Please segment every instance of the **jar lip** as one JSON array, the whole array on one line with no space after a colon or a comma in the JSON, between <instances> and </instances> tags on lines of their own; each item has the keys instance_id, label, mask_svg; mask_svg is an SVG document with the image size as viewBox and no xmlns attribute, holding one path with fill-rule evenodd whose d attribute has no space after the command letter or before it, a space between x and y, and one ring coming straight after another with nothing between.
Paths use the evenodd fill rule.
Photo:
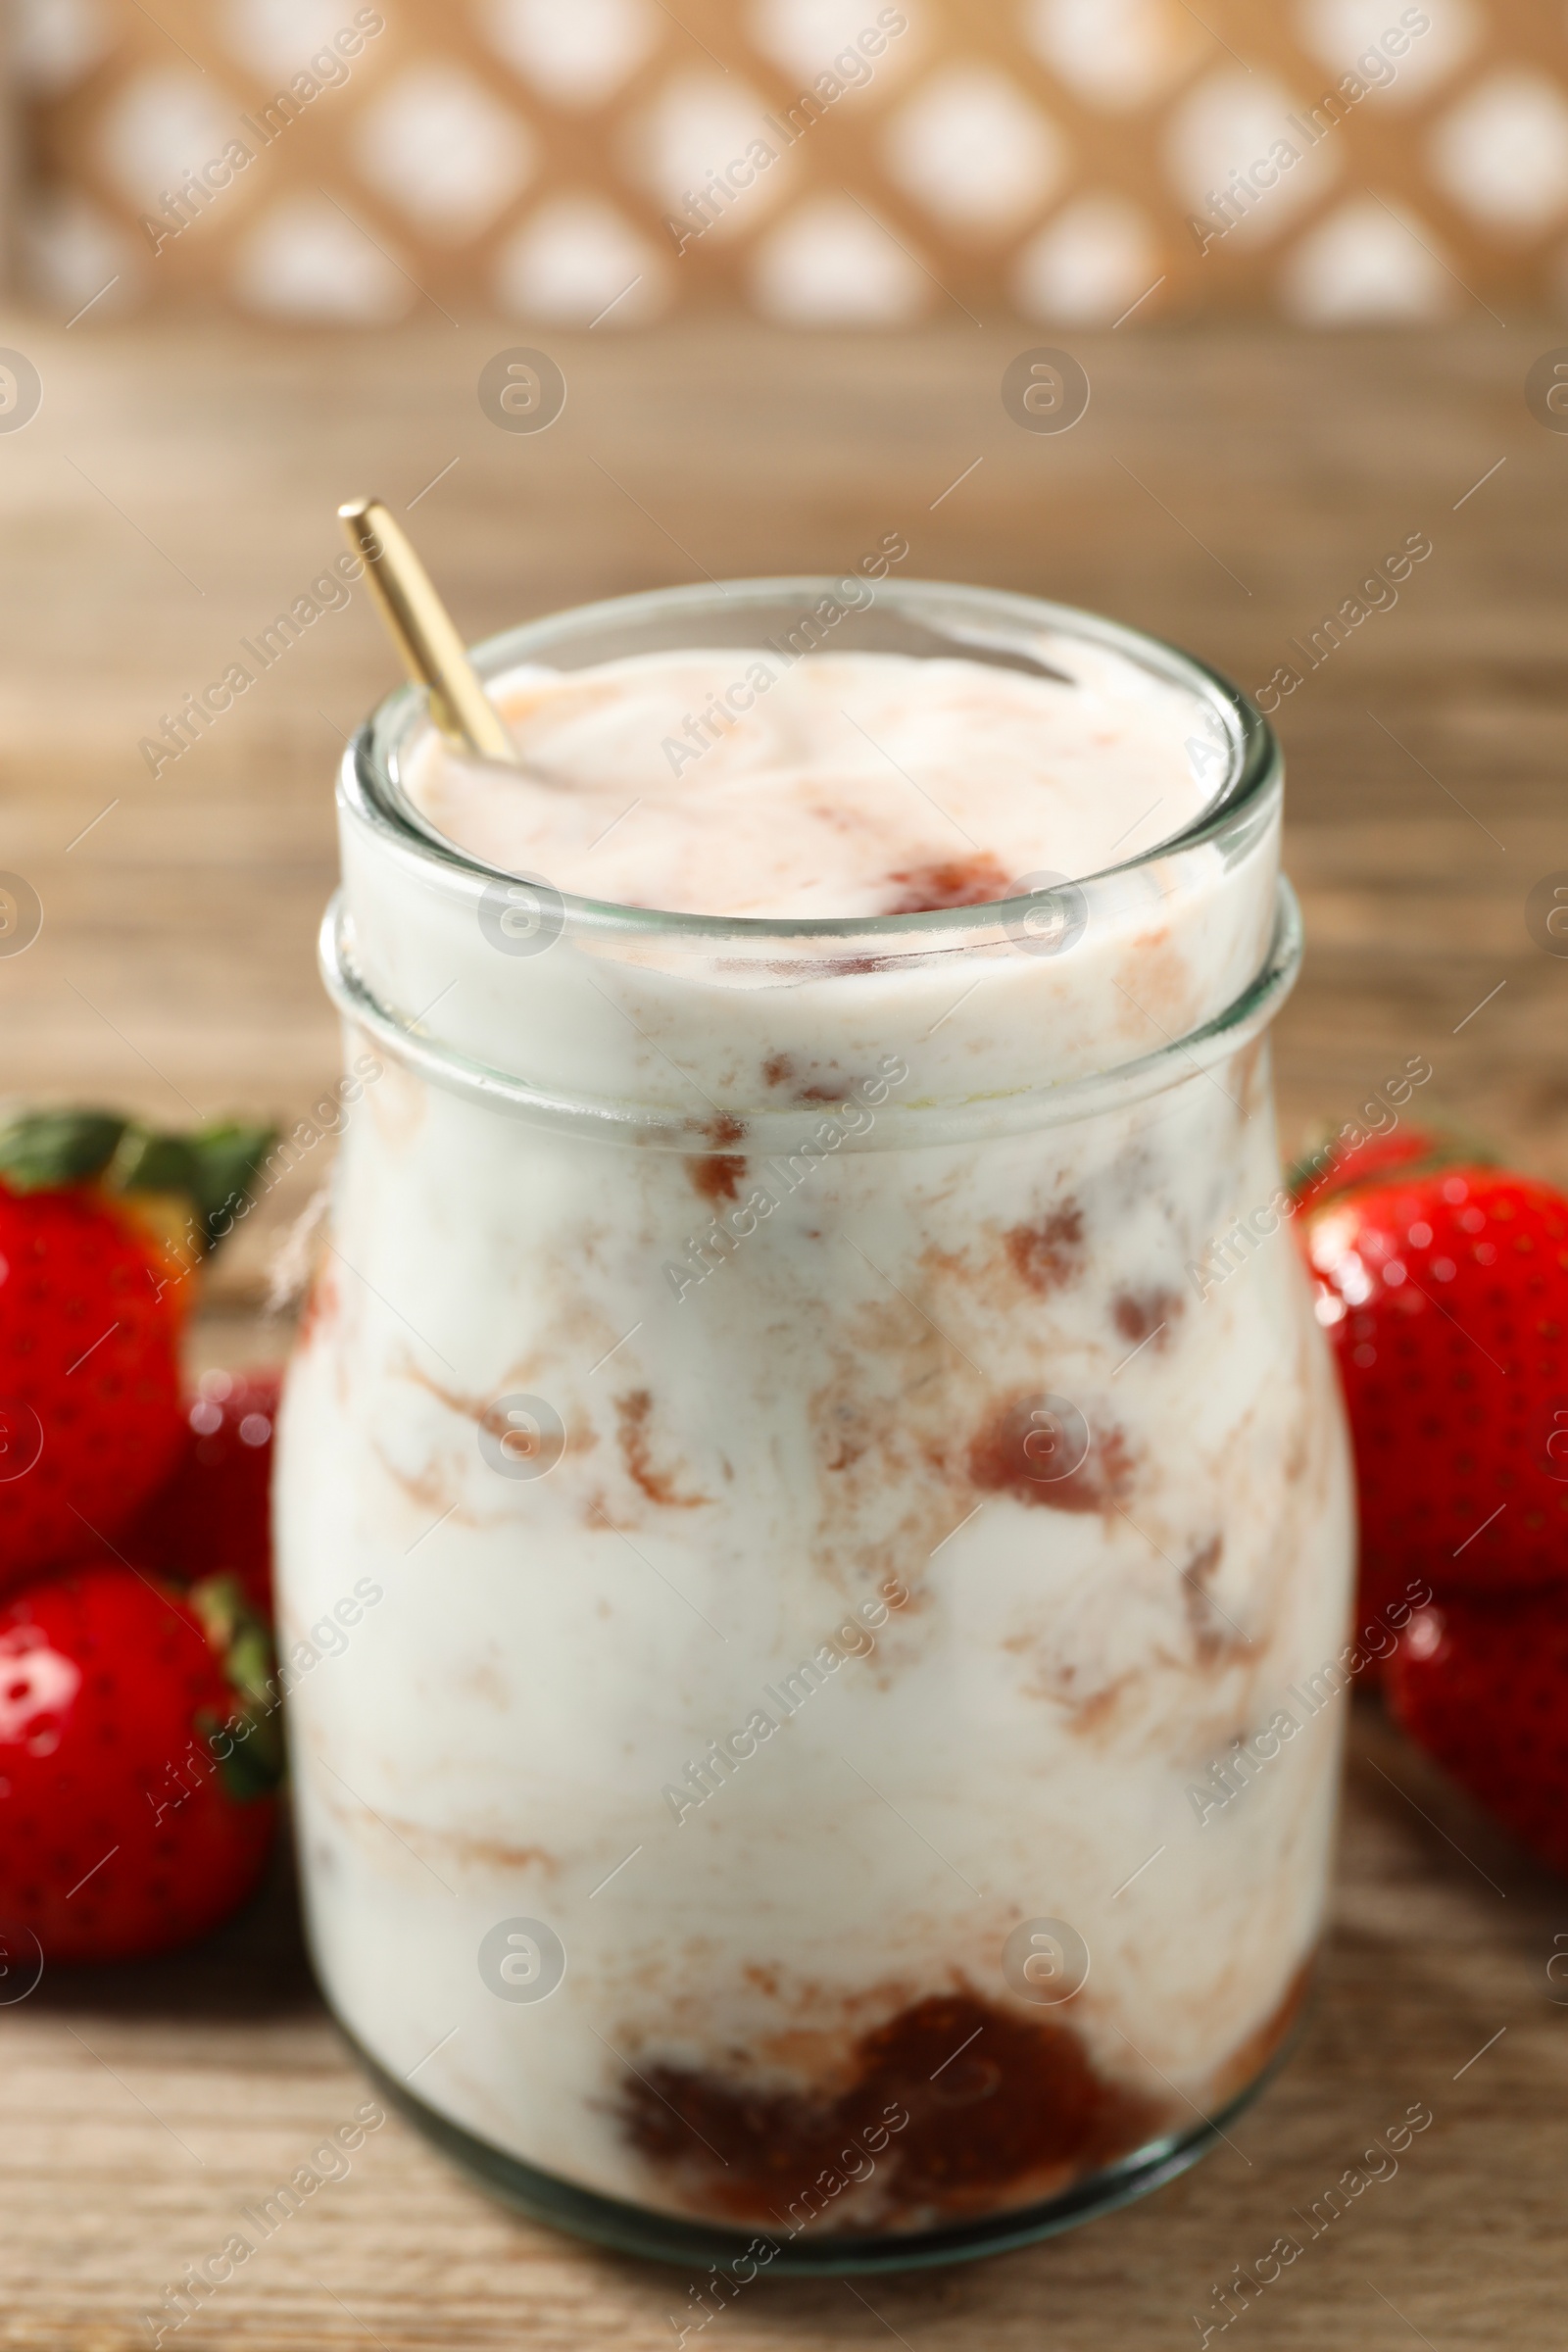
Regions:
<instances>
[{"instance_id":1,"label":"jar lip","mask_svg":"<svg viewBox=\"0 0 1568 2352\"><path fill-rule=\"evenodd\" d=\"M1002 625L1077 636L1131 659L1168 683L1185 687L1218 719L1231 760L1227 781L1193 822L1135 856L1070 881L1077 891L1108 884L1243 830L1283 777L1283 760L1277 735L1257 705L1220 671L1180 647L1092 612L1012 592L922 579L878 582L878 602L919 623L959 609ZM597 900L555 890L569 927L578 932L716 941L761 950L783 941L876 939L886 953L897 943L927 953L1029 915L1034 895L910 913L823 917L713 915ZM518 879L517 870L491 864L441 834L416 808L401 784L398 756L422 708L422 691L407 683L385 697L357 731L342 761L339 792L347 808L410 856L478 887ZM741 610L785 599L821 600L844 583L841 575L779 575L655 590L561 610L480 641L468 650L484 680L547 656L552 647L575 631L713 611L715 591Z\"/></svg>"}]
</instances>

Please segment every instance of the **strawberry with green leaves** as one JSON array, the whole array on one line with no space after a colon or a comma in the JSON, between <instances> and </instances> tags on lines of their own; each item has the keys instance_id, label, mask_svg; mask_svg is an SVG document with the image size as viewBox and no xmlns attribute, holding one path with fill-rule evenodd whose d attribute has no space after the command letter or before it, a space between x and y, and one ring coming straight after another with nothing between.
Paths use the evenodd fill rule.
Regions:
<instances>
[{"instance_id":1,"label":"strawberry with green leaves","mask_svg":"<svg viewBox=\"0 0 1568 2352\"><path fill-rule=\"evenodd\" d=\"M224 1125L188 1137L164 1135L106 1113L69 1111L29 1114L0 1129L0 1592L40 1568L112 1540L174 1466L184 1438L179 1402L178 1347L197 1265L234 1203L244 1198L270 1138L265 1128Z\"/></svg>"},{"instance_id":2,"label":"strawberry with green leaves","mask_svg":"<svg viewBox=\"0 0 1568 2352\"><path fill-rule=\"evenodd\" d=\"M119 1560L102 1556L31 1581L0 1604L0 1924L14 1938L36 1937L45 1964L145 1957L191 1940L220 1923L254 1891L266 1864L273 1834L280 1743L268 1636L232 1579L214 1578L183 1592L155 1584Z\"/></svg>"}]
</instances>

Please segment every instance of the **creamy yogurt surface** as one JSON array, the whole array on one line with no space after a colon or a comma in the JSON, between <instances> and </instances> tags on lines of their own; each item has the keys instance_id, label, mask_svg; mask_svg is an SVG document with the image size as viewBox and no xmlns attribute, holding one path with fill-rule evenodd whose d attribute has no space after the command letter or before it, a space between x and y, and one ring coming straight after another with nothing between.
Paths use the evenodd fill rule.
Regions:
<instances>
[{"instance_id":1,"label":"creamy yogurt surface","mask_svg":"<svg viewBox=\"0 0 1568 2352\"><path fill-rule=\"evenodd\" d=\"M652 653L574 671L518 668L490 687L520 751L521 770L458 755L431 733L411 761L408 795L428 824L472 855L506 871L535 873L569 895L697 914L818 918L876 916L1004 900L1019 877L1047 870L1073 878L1095 874L1180 832L1204 810L1220 761L1192 753L1200 716L1194 696L1103 647L1043 635L1036 669L883 653L809 653L785 667L770 647Z\"/></svg>"}]
</instances>

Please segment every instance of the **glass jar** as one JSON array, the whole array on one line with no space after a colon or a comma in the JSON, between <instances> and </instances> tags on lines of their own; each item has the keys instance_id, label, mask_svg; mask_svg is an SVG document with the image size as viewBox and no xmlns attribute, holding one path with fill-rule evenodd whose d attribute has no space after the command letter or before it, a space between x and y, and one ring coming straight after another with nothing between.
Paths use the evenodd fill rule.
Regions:
<instances>
[{"instance_id":1,"label":"glass jar","mask_svg":"<svg viewBox=\"0 0 1568 2352\"><path fill-rule=\"evenodd\" d=\"M376 2080L456 2159L531 2213L630 2251L722 2266L728 2293L768 2270L846 2273L957 2258L1027 2240L1138 2195L1194 2162L1268 2071L1297 2012L1324 1911L1342 1710L1326 1701L1344 1641L1352 1543L1348 1456L1334 1377L1282 1211L1265 1032L1299 960L1295 904L1277 870L1282 769L1269 726L1232 687L1186 656L1093 616L993 592L885 582L843 643L1029 666L1052 638L1113 651L1192 700L1191 756L1213 788L1200 822L1096 877L1023 876L1008 903L856 921L720 920L596 904L489 869L428 829L404 788L427 719L411 690L392 695L354 742L340 780L343 889L322 930L323 971L346 1023L350 1107L324 1244L279 1428L280 1629L310 1936L327 1999ZM636 597L538 621L478 649L485 676L680 646L781 647L834 584L774 580Z\"/></svg>"}]
</instances>

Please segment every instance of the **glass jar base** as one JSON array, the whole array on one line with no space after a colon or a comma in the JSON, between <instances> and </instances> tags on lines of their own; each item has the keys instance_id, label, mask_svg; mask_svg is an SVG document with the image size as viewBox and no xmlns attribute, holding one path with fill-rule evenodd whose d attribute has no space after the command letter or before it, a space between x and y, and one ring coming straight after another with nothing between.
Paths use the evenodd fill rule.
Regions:
<instances>
[{"instance_id":1,"label":"glass jar base","mask_svg":"<svg viewBox=\"0 0 1568 2352\"><path fill-rule=\"evenodd\" d=\"M1226 2128L1273 2076L1295 2036L1287 2036L1256 2076L1216 2114L1184 2132L1169 2134L1041 2203L948 2227L892 2235L818 2234L799 2240L757 2230L733 2230L666 2215L601 2195L531 2167L437 2113L382 2068L339 2024L358 2061L383 2096L478 2185L530 2219L626 2254L675 2265L731 2266L748 2259L750 2270L730 2273L736 2285L770 2275L842 2277L926 2268L979 2259L1055 2235L1130 2203L1182 2175L1223 2138ZM769 2262L759 2262L757 2248L773 2248Z\"/></svg>"}]
</instances>

